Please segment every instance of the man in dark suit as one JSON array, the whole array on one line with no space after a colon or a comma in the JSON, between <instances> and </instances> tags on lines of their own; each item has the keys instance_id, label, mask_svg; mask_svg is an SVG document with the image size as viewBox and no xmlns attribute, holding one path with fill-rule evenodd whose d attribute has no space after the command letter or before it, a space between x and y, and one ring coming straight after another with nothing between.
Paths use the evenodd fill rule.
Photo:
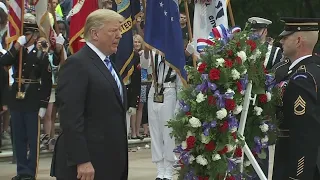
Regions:
<instances>
[{"instance_id":1,"label":"man in dark suit","mask_svg":"<svg viewBox=\"0 0 320 180\"><path fill-rule=\"evenodd\" d=\"M84 29L84 37L86 41L86 45L79 51L68 58L59 73L59 79L57 87L57 104L59 109L60 121L62 132L57 141L55 148L51 171L51 175L57 177L58 180L75 180L79 179L92 180L127 180L128 174L128 150L126 126L126 118L127 102L126 90L114 65L110 60L109 56L117 51L118 44L121 37L121 24L125 18L112 10L100 9L93 12L87 17Z\"/></svg>"},{"instance_id":2,"label":"man in dark suit","mask_svg":"<svg viewBox=\"0 0 320 180\"><path fill-rule=\"evenodd\" d=\"M282 111L283 117L279 126L279 137L276 144L275 158L274 163L273 180L285 180L289 179L310 180L320 180L319 168L317 168L318 148L320 144L318 140L313 138L320 136L320 113L320 103L319 99L320 95L319 87L320 81L320 72L319 57L312 55L313 50L318 39L319 27L320 18L316 19L306 18L281 18L285 23L285 29L280 35L283 48L284 56L289 58L291 62L289 69L288 74L280 84L282 92Z\"/></svg>"}]
</instances>

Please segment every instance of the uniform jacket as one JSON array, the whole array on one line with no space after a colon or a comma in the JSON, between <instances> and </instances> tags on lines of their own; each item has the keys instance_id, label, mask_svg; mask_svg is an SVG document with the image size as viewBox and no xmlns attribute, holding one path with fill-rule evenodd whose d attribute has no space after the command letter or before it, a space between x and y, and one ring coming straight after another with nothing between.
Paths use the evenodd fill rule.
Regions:
<instances>
[{"instance_id":1,"label":"uniform jacket","mask_svg":"<svg viewBox=\"0 0 320 180\"><path fill-rule=\"evenodd\" d=\"M28 53L26 48L23 48L22 69L22 79L40 80L42 83L22 84L21 87L21 91L26 93L25 98L21 100L22 99L16 99L16 94L18 91L18 83L19 57L19 51L12 47L7 53L0 58L0 64L3 66L12 66L14 70L13 77L15 80L8 94L8 105L11 110L20 111L38 111L40 107L47 108L48 103L50 96L52 84L51 75L51 69L49 64L48 55L37 50L35 47Z\"/></svg>"},{"instance_id":2,"label":"uniform jacket","mask_svg":"<svg viewBox=\"0 0 320 180\"><path fill-rule=\"evenodd\" d=\"M284 60L280 62L273 66L272 70L270 71L272 72L276 73L275 74L276 83L278 83L282 81L287 75L288 77L289 66L290 68L291 63L289 59L284 59Z\"/></svg>"},{"instance_id":3,"label":"uniform jacket","mask_svg":"<svg viewBox=\"0 0 320 180\"><path fill-rule=\"evenodd\" d=\"M268 50L266 55L266 59L265 60L264 65L268 71L269 70L272 69L272 68L275 64L279 63L282 57L282 52L280 48L272 45L266 44Z\"/></svg>"},{"instance_id":4,"label":"uniform jacket","mask_svg":"<svg viewBox=\"0 0 320 180\"><path fill-rule=\"evenodd\" d=\"M273 180L295 179L304 180L315 180L314 177L315 172L318 171L317 166L318 149L320 142L316 137L320 137L320 93L319 89L320 79L320 70L319 57L311 56L301 61L290 70L284 82L281 83L283 92L282 100L283 104L282 110L284 116L280 124L280 129L281 135L278 140L276 147Z\"/></svg>"},{"instance_id":5,"label":"uniform jacket","mask_svg":"<svg viewBox=\"0 0 320 180\"><path fill-rule=\"evenodd\" d=\"M62 132L58 138L56 144L52 164L51 175L59 178L71 180L76 180L77 172L77 165L90 161L93 165L95 169L95 180L127 180L128 170L128 148L126 126L127 97L126 93L126 89L121 81L123 92L123 102L116 82L108 69L98 55L86 44L81 50L69 57L59 72L59 79L56 90L57 94L56 98L56 102L59 109L60 121Z\"/></svg>"}]
</instances>

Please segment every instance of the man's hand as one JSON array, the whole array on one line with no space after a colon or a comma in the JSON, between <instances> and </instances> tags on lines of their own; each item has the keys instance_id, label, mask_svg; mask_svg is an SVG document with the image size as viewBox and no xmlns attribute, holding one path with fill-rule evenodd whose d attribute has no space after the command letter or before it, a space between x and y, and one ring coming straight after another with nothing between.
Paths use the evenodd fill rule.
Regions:
<instances>
[{"instance_id":1,"label":"man's hand","mask_svg":"<svg viewBox=\"0 0 320 180\"><path fill-rule=\"evenodd\" d=\"M131 106L128 110L128 114L133 115L137 114L136 113L136 108L132 107Z\"/></svg>"},{"instance_id":2,"label":"man's hand","mask_svg":"<svg viewBox=\"0 0 320 180\"><path fill-rule=\"evenodd\" d=\"M56 43L62 45L64 44L65 40L61 33L56 37Z\"/></svg>"},{"instance_id":3,"label":"man's hand","mask_svg":"<svg viewBox=\"0 0 320 180\"><path fill-rule=\"evenodd\" d=\"M77 166L77 179L84 180L94 180L94 177L95 171L91 163L92 162L86 162L88 163L84 163Z\"/></svg>"},{"instance_id":4,"label":"man's hand","mask_svg":"<svg viewBox=\"0 0 320 180\"><path fill-rule=\"evenodd\" d=\"M41 119L45 116L46 110L46 108L40 108L38 115Z\"/></svg>"},{"instance_id":5,"label":"man's hand","mask_svg":"<svg viewBox=\"0 0 320 180\"><path fill-rule=\"evenodd\" d=\"M188 44L186 48L186 50L191 56L195 51L195 49L193 44L195 43L191 42L189 43Z\"/></svg>"},{"instance_id":6,"label":"man's hand","mask_svg":"<svg viewBox=\"0 0 320 180\"><path fill-rule=\"evenodd\" d=\"M8 106L4 105L5 106L2 106L3 111L7 111L8 110Z\"/></svg>"},{"instance_id":7,"label":"man's hand","mask_svg":"<svg viewBox=\"0 0 320 180\"><path fill-rule=\"evenodd\" d=\"M27 42L26 36L22 35L24 36L20 36L17 41L20 45L20 46L24 46Z\"/></svg>"}]
</instances>

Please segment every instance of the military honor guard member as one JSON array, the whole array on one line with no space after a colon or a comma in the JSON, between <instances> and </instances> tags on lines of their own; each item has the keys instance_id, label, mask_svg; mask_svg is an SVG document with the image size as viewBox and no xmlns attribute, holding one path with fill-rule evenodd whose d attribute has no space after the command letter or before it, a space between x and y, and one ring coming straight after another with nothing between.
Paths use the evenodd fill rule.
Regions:
<instances>
[{"instance_id":1,"label":"military honor guard member","mask_svg":"<svg viewBox=\"0 0 320 180\"><path fill-rule=\"evenodd\" d=\"M289 68L291 64L291 62L289 58L285 57L283 57L281 61L273 66L271 72L273 72L275 74L275 78L276 82L277 83L281 82L288 74Z\"/></svg>"},{"instance_id":2,"label":"military honor guard member","mask_svg":"<svg viewBox=\"0 0 320 180\"><path fill-rule=\"evenodd\" d=\"M45 113L49 98L52 84L51 77L51 69L49 63L48 56L37 50L35 43L39 35L38 29L35 18L32 14L25 14L23 34L25 35L20 36L15 44L5 55L1 57L0 62L1 66L13 66L14 72L13 71L14 82L10 91L8 94L8 103L11 115L11 122L13 134L14 144L16 148L17 170L17 176L13 177L12 180L35 180L37 176L38 163L39 157L39 144L40 124L40 120L38 116L43 117ZM19 79L19 52L21 47L22 49L22 64L21 79ZM21 81L21 89L18 88L19 81ZM30 151L28 156L28 147Z\"/></svg>"},{"instance_id":3,"label":"military honor guard member","mask_svg":"<svg viewBox=\"0 0 320 180\"><path fill-rule=\"evenodd\" d=\"M285 23L284 31L280 34L281 40L280 42L283 46L283 54L290 59L291 63L288 74L280 84L282 91L282 107L283 119L281 119L279 140L277 140L274 164L273 176L272 180L318 180L320 179L317 161L319 154L318 150L320 142L316 137L320 137L320 93L319 89L320 79L320 58L311 54L318 40L319 26L320 19L302 18L281 18Z\"/></svg>"},{"instance_id":4,"label":"military honor guard member","mask_svg":"<svg viewBox=\"0 0 320 180\"><path fill-rule=\"evenodd\" d=\"M148 116L150 132L151 140L152 162L156 163L157 167L157 176L156 180L173 180L173 165L176 159L175 155L173 151L175 147L175 139L170 137L171 129L166 126L168 121L174 117L176 107L177 99L177 91L182 87L182 83L177 73L165 62L165 58L160 55L153 52L152 55L154 56L155 74L156 84L153 83L148 95Z\"/></svg>"},{"instance_id":5,"label":"military honor guard member","mask_svg":"<svg viewBox=\"0 0 320 180\"><path fill-rule=\"evenodd\" d=\"M280 48L272 45L267 42L268 27L271 23L272 25L272 21L263 18L257 17L252 17L248 19L248 21L251 25L251 29L261 40L261 42L266 44L268 50L266 56L264 63L265 68L268 70L270 70L275 64L279 63L281 58L282 58L282 52Z\"/></svg>"}]
</instances>

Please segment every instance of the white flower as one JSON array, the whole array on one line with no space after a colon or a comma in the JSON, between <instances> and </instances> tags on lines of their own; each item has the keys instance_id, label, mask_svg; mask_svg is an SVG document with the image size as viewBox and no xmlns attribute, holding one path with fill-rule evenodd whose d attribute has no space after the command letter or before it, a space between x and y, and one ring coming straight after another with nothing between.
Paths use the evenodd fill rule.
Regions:
<instances>
[{"instance_id":1,"label":"white flower","mask_svg":"<svg viewBox=\"0 0 320 180\"><path fill-rule=\"evenodd\" d=\"M249 162L248 160L244 162L244 166L247 167L251 165L250 160Z\"/></svg>"},{"instance_id":2,"label":"white flower","mask_svg":"<svg viewBox=\"0 0 320 180\"><path fill-rule=\"evenodd\" d=\"M243 75L247 73L247 69L243 69L245 70L240 74Z\"/></svg>"},{"instance_id":3,"label":"white flower","mask_svg":"<svg viewBox=\"0 0 320 180\"><path fill-rule=\"evenodd\" d=\"M240 79L240 74L236 69L232 69L231 74L231 75L234 81L235 80Z\"/></svg>"},{"instance_id":4,"label":"white flower","mask_svg":"<svg viewBox=\"0 0 320 180\"><path fill-rule=\"evenodd\" d=\"M207 159L205 159L202 155L198 155L196 158L196 162L201 165L204 166L206 166L208 163Z\"/></svg>"},{"instance_id":5,"label":"white flower","mask_svg":"<svg viewBox=\"0 0 320 180\"><path fill-rule=\"evenodd\" d=\"M268 103L270 101L272 96L270 92L266 92L267 100Z\"/></svg>"},{"instance_id":6,"label":"white flower","mask_svg":"<svg viewBox=\"0 0 320 180\"><path fill-rule=\"evenodd\" d=\"M228 88L226 92L226 93L235 94L235 93L232 89Z\"/></svg>"},{"instance_id":7,"label":"white flower","mask_svg":"<svg viewBox=\"0 0 320 180\"><path fill-rule=\"evenodd\" d=\"M242 62L245 62L247 58L246 53L243 51L241 51L237 53L237 56L241 58Z\"/></svg>"},{"instance_id":8,"label":"white flower","mask_svg":"<svg viewBox=\"0 0 320 180\"><path fill-rule=\"evenodd\" d=\"M187 142L186 141L182 141L181 146L181 147L183 150L187 149Z\"/></svg>"},{"instance_id":9,"label":"white flower","mask_svg":"<svg viewBox=\"0 0 320 180\"><path fill-rule=\"evenodd\" d=\"M186 138L191 137L189 136L194 136L194 132L193 134L190 130L189 132L188 130Z\"/></svg>"},{"instance_id":10,"label":"white flower","mask_svg":"<svg viewBox=\"0 0 320 180\"><path fill-rule=\"evenodd\" d=\"M261 52L258 48L257 50L256 48L255 53L256 58L259 58L261 54Z\"/></svg>"},{"instance_id":11,"label":"white flower","mask_svg":"<svg viewBox=\"0 0 320 180\"><path fill-rule=\"evenodd\" d=\"M264 123L265 124L260 125L259 128L260 128L262 132L267 132L269 130L269 126L268 125Z\"/></svg>"},{"instance_id":12,"label":"white flower","mask_svg":"<svg viewBox=\"0 0 320 180\"><path fill-rule=\"evenodd\" d=\"M216 114L217 118L221 120L227 116L227 110L224 108L222 108L222 109L216 112Z\"/></svg>"},{"instance_id":13,"label":"white flower","mask_svg":"<svg viewBox=\"0 0 320 180\"><path fill-rule=\"evenodd\" d=\"M228 150L227 152L230 152L234 150L235 148L235 146L230 144L227 144L226 146Z\"/></svg>"},{"instance_id":14,"label":"white flower","mask_svg":"<svg viewBox=\"0 0 320 180\"><path fill-rule=\"evenodd\" d=\"M194 117L193 117L189 119L189 122L191 126L195 128L200 127L201 127L201 123L199 119Z\"/></svg>"},{"instance_id":15,"label":"white flower","mask_svg":"<svg viewBox=\"0 0 320 180\"><path fill-rule=\"evenodd\" d=\"M214 154L216 155L212 155L212 160L215 161L222 159L220 158L222 157L218 154Z\"/></svg>"},{"instance_id":16,"label":"white flower","mask_svg":"<svg viewBox=\"0 0 320 180\"><path fill-rule=\"evenodd\" d=\"M232 133L233 133L237 131L237 127L233 127L228 131Z\"/></svg>"},{"instance_id":17,"label":"white flower","mask_svg":"<svg viewBox=\"0 0 320 180\"><path fill-rule=\"evenodd\" d=\"M222 58L218 58L217 60L216 58L216 67L220 67L219 66L223 67L225 62L226 61Z\"/></svg>"},{"instance_id":18,"label":"white flower","mask_svg":"<svg viewBox=\"0 0 320 180\"><path fill-rule=\"evenodd\" d=\"M233 110L233 114L237 115L241 113L243 108L242 105L237 105L235 109Z\"/></svg>"},{"instance_id":19,"label":"white flower","mask_svg":"<svg viewBox=\"0 0 320 180\"><path fill-rule=\"evenodd\" d=\"M260 107L256 106L255 105L254 110L257 116L260 116L263 111L264 110Z\"/></svg>"},{"instance_id":20,"label":"white flower","mask_svg":"<svg viewBox=\"0 0 320 180\"><path fill-rule=\"evenodd\" d=\"M269 141L268 136L265 136L265 137L261 139L261 143L267 143Z\"/></svg>"},{"instance_id":21,"label":"white flower","mask_svg":"<svg viewBox=\"0 0 320 180\"><path fill-rule=\"evenodd\" d=\"M200 92L197 96L196 102L197 101L199 103L203 102L206 98L206 96Z\"/></svg>"},{"instance_id":22,"label":"white flower","mask_svg":"<svg viewBox=\"0 0 320 180\"><path fill-rule=\"evenodd\" d=\"M193 155L190 155L189 158L189 163L192 164L195 159Z\"/></svg>"},{"instance_id":23,"label":"white flower","mask_svg":"<svg viewBox=\"0 0 320 180\"><path fill-rule=\"evenodd\" d=\"M207 144L211 141L210 140L209 136L205 136L204 134L201 134L201 141L203 144Z\"/></svg>"}]
</instances>

